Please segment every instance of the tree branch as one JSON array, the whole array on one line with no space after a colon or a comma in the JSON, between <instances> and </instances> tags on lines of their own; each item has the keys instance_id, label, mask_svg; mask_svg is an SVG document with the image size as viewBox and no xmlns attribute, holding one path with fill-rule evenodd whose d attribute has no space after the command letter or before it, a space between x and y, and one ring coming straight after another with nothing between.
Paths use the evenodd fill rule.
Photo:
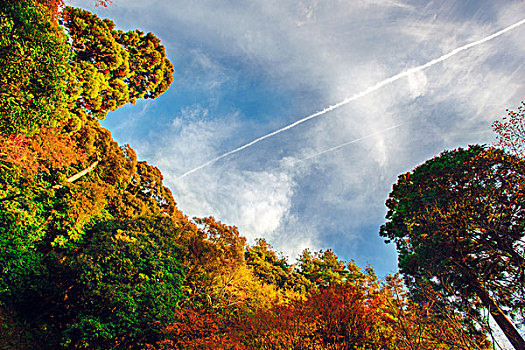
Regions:
<instances>
[{"instance_id":1,"label":"tree branch","mask_svg":"<svg viewBox=\"0 0 525 350\"><path fill-rule=\"evenodd\" d=\"M95 169L98 164L100 160L98 156L97 155L97 160L90 165L90 166L85 169L66 179L65 181L71 183L75 181L81 177L89 173ZM59 189L63 187L62 185L55 185L51 188L55 189Z\"/></svg>"}]
</instances>

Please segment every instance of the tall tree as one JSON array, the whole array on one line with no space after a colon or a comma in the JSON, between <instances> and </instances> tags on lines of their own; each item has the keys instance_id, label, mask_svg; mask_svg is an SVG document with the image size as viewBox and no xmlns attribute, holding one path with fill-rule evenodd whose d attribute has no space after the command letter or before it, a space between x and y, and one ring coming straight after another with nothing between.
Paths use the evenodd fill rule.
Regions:
<instances>
[{"instance_id":1,"label":"tall tree","mask_svg":"<svg viewBox=\"0 0 525 350\"><path fill-rule=\"evenodd\" d=\"M184 269L178 260L180 250L174 241L178 231L167 217L151 217L125 221L107 221L94 225L77 243L45 253L33 252L34 260L39 257L38 265L32 266L25 283L14 284L10 281L10 289L13 294L9 295L10 305L38 338L40 345L46 349L66 348L71 349L106 349L110 348L141 349L145 342L157 342L161 327L174 319L174 313L183 299L182 286L184 278Z\"/></svg>"},{"instance_id":2,"label":"tall tree","mask_svg":"<svg viewBox=\"0 0 525 350\"><path fill-rule=\"evenodd\" d=\"M305 249L298 259L296 266L296 272L312 283L314 289L319 287L326 286L333 284L340 284L349 281L357 281L363 278L363 275L353 261L347 262L340 259L329 249L324 251L322 250L312 253L309 249Z\"/></svg>"},{"instance_id":3,"label":"tall tree","mask_svg":"<svg viewBox=\"0 0 525 350\"><path fill-rule=\"evenodd\" d=\"M525 229L525 162L496 149L487 149L482 146L472 146L467 149L447 151L417 167L414 171L400 175L386 203L388 208L387 221L381 228L380 233L388 242L395 241L399 255L399 266L406 279L408 287L417 292L422 286L431 285L456 303L462 310L471 312L475 319L475 307L481 303L491 314L516 349L525 349L525 342L505 314L509 314L519 321L523 318L524 269L525 261L523 249Z\"/></svg>"},{"instance_id":4,"label":"tall tree","mask_svg":"<svg viewBox=\"0 0 525 350\"><path fill-rule=\"evenodd\" d=\"M73 96L78 96L74 108L79 114L86 113L99 119L103 119L108 112L116 109L129 102L134 103L137 98L155 98L167 90L173 79L173 66L167 58L164 46L160 44L160 40L154 35L150 33L146 34L138 30L125 32L115 29L115 23L108 19L103 19L85 10L67 6L62 13L62 21L72 42L72 48L74 56L72 60L74 73L76 78L71 86L70 92Z\"/></svg>"},{"instance_id":5,"label":"tall tree","mask_svg":"<svg viewBox=\"0 0 525 350\"><path fill-rule=\"evenodd\" d=\"M229 278L237 279L237 273L244 265L244 248L246 239L240 235L236 227L223 224L212 217L199 219L194 217L194 224L186 229L184 235L178 236L179 244L186 248L182 258L187 268L187 284L190 290L192 304L208 308L222 309L235 302L230 297L234 297L228 287L234 281Z\"/></svg>"},{"instance_id":6,"label":"tall tree","mask_svg":"<svg viewBox=\"0 0 525 350\"><path fill-rule=\"evenodd\" d=\"M67 88L69 69L70 50L64 33L54 25L51 19L46 14L46 8L32 0L25 1L5 0L0 8L0 81L0 133L7 134L12 134L20 132L32 134L36 132L41 125L51 127L57 126L60 121L67 118L68 113L66 109L68 99Z\"/></svg>"},{"instance_id":7,"label":"tall tree","mask_svg":"<svg viewBox=\"0 0 525 350\"><path fill-rule=\"evenodd\" d=\"M291 289L297 286L296 280L299 275L293 271L293 267L289 265L285 257L279 255L272 250L272 246L264 239L257 239L255 245L246 248L245 257L247 265L253 269L253 271L257 278L266 283L274 285L279 288L287 289ZM303 278L303 282L308 283L310 282Z\"/></svg>"}]
</instances>

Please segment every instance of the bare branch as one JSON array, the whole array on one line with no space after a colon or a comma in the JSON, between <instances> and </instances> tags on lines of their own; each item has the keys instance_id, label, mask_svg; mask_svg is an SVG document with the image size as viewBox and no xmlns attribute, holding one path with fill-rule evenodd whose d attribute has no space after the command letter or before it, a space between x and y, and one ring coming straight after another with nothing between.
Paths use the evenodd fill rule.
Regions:
<instances>
[{"instance_id":1,"label":"bare branch","mask_svg":"<svg viewBox=\"0 0 525 350\"><path fill-rule=\"evenodd\" d=\"M65 180L66 182L70 182L71 183L75 181L81 177L89 173L95 169L98 164L100 160L98 156L97 155L97 160L94 162L88 167ZM62 185L55 185L51 188L55 189L59 189L63 187Z\"/></svg>"}]
</instances>

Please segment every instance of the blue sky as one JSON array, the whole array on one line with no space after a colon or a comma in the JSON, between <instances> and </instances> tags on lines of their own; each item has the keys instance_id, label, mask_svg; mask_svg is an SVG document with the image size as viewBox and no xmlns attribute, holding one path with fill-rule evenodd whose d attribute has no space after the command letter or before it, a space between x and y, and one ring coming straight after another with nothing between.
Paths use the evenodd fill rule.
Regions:
<instances>
[{"instance_id":1,"label":"blue sky","mask_svg":"<svg viewBox=\"0 0 525 350\"><path fill-rule=\"evenodd\" d=\"M517 107L525 95L524 38L525 25L422 71L410 75L357 100L233 154L182 178L182 174L238 147L336 103L404 70L423 64L454 49L487 36L525 18L525 8L522 1L325 0L175 1L114 0L110 7L86 7L102 17L114 20L118 28L150 31L160 37L176 70L174 82L168 91L156 100L141 101L111 113L102 123L120 144L129 143L142 159L160 168L181 210L189 216L213 216L225 223L236 226L249 241L262 236L293 261L303 249L331 249L343 259L353 259L361 266L372 265L381 277L398 269L394 246L384 244L378 233L386 212L384 203L398 175L447 149L495 141L490 123L505 115L505 109ZM297 161L359 138L362 140L301 162ZM76 0L69 4L85 7L90 1Z\"/></svg>"}]
</instances>

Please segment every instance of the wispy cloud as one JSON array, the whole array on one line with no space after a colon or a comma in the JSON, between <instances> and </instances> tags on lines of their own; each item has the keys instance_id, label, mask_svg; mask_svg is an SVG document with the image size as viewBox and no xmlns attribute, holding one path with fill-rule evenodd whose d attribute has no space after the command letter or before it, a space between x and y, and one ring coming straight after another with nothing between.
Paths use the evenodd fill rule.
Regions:
<instances>
[{"instance_id":1,"label":"wispy cloud","mask_svg":"<svg viewBox=\"0 0 525 350\"><path fill-rule=\"evenodd\" d=\"M179 180L224 158L241 151L262 141L293 128L312 119L317 118L370 94L386 86L404 78L409 77L409 84L412 97L416 97L422 94L421 88L426 84L426 77L420 74L423 70L427 69L452 57L469 49L485 43L498 37L524 24L524 19L507 27L497 32L476 41L464 45L454 49L449 52L426 63L406 70L382 80L371 86L333 105L331 105L319 111L309 115L281 128L264 135L239 147L218 156L193 169L187 171L178 177Z\"/></svg>"},{"instance_id":2,"label":"wispy cloud","mask_svg":"<svg viewBox=\"0 0 525 350\"><path fill-rule=\"evenodd\" d=\"M467 43L479 40L525 17L522 1L514 0L477 2L400 0L318 1L256 0L245 2L188 1L184 2L114 0L112 7L96 9L100 14L114 19L119 27L138 28L156 33L164 42L177 70L175 81L166 98L162 97L140 119L158 122L139 126L134 123L114 131L118 138L137 146L139 156L161 168L182 209L190 216L214 215L219 219L239 226L248 237L265 236L278 248L292 256L308 246L315 248L333 248L343 256L363 256L382 271L390 271L396 264L394 255L381 250L383 245L376 232L385 215L384 202L398 174L409 170L444 149L491 141L490 124L508 108L517 105L525 95L522 38L524 29L518 28L490 41L463 51L427 69L413 72L330 112L327 118L313 118L252 147L226 157L186 177L177 179L183 173L324 108L335 104L388 78L430 61ZM135 137L138 127L151 129L149 138ZM298 161L316 154L322 154L302 163ZM380 131L400 124L404 125L384 132ZM338 147L357 139L361 141Z\"/></svg>"}]
</instances>

